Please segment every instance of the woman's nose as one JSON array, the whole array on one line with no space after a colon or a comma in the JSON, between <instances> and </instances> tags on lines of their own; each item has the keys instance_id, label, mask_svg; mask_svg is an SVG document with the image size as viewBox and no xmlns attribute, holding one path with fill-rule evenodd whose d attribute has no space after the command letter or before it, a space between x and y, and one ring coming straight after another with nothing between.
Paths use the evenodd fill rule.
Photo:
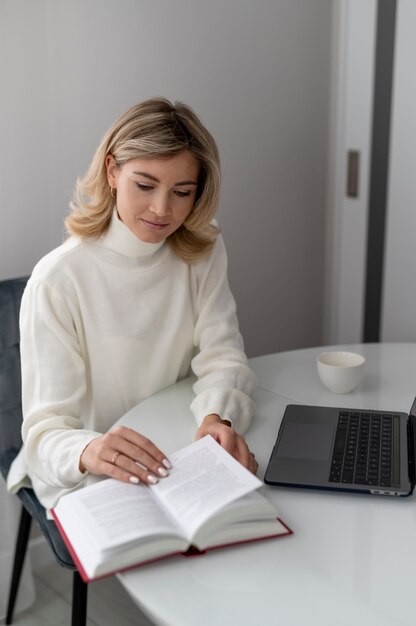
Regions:
<instances>
[{"instance_id":1,"label":"woman's nose","mask_svg":"<svg viewBox=\"0 0 416 626\"><path fill-rule=\"evenodd\" d=\"M152 199L150 206L151 211L158 216L164 216L169 214L170 212L169 204L169 200L168 196L164 194L160 194Z\"/></svg>"}]
</instances>

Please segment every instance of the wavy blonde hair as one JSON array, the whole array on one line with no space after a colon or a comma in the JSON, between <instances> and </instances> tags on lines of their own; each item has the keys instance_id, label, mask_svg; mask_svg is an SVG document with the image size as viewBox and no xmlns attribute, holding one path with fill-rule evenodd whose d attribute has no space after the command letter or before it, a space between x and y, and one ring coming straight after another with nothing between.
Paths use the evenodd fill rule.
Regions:
<instances>
[{"instance_id":1,"label":"wavy blonde hair","mask_svg":"<svg viewBox=\"0 0 416 626\"><path fill-rule=\"evenodd\" d=\"M71 234L83 238L95 239L101 236L109 226L115 202L108 182L105 162L107 155L112 155L120 166L132 159L161 157L175 155L184 150L190 150L200 164L200 170L196 198L193 209L179 229L169 236L169 241L176 254L188 263L196 261L211 248L219 232L218 228L211 223L218 205L221 181L219 153L214 139L191 108L180 102L171 103L166 98L152 98L134 106L118 119L106 133L93 157L89 169L83 178L78 179L73 198L70 204L71 212L65 221L66 230Z\"/></svg>"}]
</instances>

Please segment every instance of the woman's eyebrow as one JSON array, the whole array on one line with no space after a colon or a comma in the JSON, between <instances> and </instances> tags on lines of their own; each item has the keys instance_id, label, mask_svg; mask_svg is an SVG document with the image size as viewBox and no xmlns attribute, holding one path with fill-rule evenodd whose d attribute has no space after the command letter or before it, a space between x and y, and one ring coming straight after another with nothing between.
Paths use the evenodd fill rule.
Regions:
<instances>
[{"instance_id":1,"label":"woman's eyebrow","mask_svg":"<svg viewBox=\"0 0 416 626\"><path fill-rule=\"evenodd\" d=\"M190 180L188 181L184 180L186 181L182 181L175 183L175 186L190 185L192 185L197 186L197 182Z\"/></svg>"},{"instance_id":2,"label":"woman's eyebrow","mask_svg":"<svg viewBox=\"0 0 416 626\"><path fill-rule=\"evenodd\" d=\"M160 181L158 178L148 173L140 171L133 171L132 173L135 175L139 175L149 179L155 182L159 183ZM193 185L197 186L197 182L193 180L186 180L184 181L180 181L175 183L175 186L192 185Z\"/></svg>"},{"instance_id":3,"label":"woman's eyebrow","mask_svg":"<svg viewBox=\"0 0 416 626\"><path fill-rule=\"evenodd\" d=\"M139 175L149 179L156 182L160 182L159 179L152 175L145 172L137 171L133 171L132 173L136 175Z\"/></svg>"}]
</instances>

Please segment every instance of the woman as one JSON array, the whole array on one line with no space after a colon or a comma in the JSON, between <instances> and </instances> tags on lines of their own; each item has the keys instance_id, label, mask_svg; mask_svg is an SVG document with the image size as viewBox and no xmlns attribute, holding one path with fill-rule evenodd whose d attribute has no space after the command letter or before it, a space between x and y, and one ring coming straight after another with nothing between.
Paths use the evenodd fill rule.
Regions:
<instances>
[{"instance_id":1,"label":"woman","mask_svg":"<svg viewBox=\"0 0 416 626\"><path fill-rule=\"evenodd\" d=\"M248 368L226 274L226 254L219 230L212 222L219 196L220 174L218 150L212 137L189 106L157 97L134 106L115 122L103 139L84 178L78 181L66 226L71 237L37 264L25 290L21 308L21 342L24 445L9 474L9 490L15 491L29 480L45 508L52 508L61 495L83 485L87 474L102 475L133 483L155 483L169 473L170 462L158 446L135 431L123 427L110 430L116 420L139 401L189 375L191 368L196 375L195 396L191 406L198 426L196 438L210 434L253 473L258 465L241 434L250 423L254 407L249 396L255 384L253 372Z\"/></svg>"}]
</instances>

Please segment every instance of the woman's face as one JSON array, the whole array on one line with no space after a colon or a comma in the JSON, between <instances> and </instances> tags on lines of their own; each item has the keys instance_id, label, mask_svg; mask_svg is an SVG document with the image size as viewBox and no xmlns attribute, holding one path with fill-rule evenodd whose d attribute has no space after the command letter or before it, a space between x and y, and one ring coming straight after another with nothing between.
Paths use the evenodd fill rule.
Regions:
<instances>
[{"instance_id":1,"label":"woman's face","mask_svg":"<svg viewBox=\"0 0 416 626\"><path fill-rule=\"evenodd\" d=\"M185 150L171 157L165 157L132 159L118 168L113 156L108 155L106 159L107 176L110 186L117 189L117 208L119 217L125 224L140 240L150 243L157 243L165 239L181 226L191 211L195 202L200 165L190 150Z\"/></svg>"}]
</instances>

